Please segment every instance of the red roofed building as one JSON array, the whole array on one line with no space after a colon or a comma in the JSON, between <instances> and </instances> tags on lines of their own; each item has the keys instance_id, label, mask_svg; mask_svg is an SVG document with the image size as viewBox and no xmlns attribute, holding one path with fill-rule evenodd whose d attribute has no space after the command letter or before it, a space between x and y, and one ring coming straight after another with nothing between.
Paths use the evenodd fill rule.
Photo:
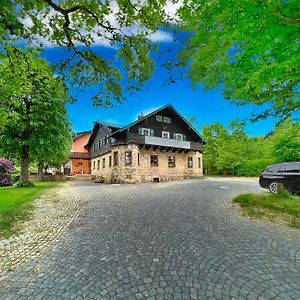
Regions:
<instances>
[{"instance_id":1,"label":"red roofed building","mask_svg":"<svg viewBox=\"0 0 300 300\"><path fill-rule=\"evenodd\" d=\"M89 150L85 147L87 144L91 135L91 131L87 131L83 132L77 133L73 140L71 162L70 168L71 168L70 172L72 175L79 174L89 174L91 173L90 166L90 155Z\"/></svg>"}]
</instances>

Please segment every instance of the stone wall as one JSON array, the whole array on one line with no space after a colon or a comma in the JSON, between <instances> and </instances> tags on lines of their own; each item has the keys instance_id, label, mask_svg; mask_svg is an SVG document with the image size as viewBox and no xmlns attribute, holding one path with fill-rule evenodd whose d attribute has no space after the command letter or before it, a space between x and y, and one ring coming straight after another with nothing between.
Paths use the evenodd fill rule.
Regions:
<instances>
[{"instance_id":1,"label":"stone wall","mask_svg":"<svg viewBox=\"0 0 300 300\"><path fill-rule=\"evenodd\" d=\"M181 179L188 178L194 178L199 177L203 175L202 166L202 154L198 152L191 151L187 153L182 152L180 153L176 152L174 153L171 151L167 152L158 150L153 151L152 149L147 150L143 148L140 151L141 155L140 176L140 181L144 182L148 182L153 181L157 178L156 180L161 181ZM151 166L151 155L158 155L158 166L156 167ZM169 156L175 156L175 167L169 167L168 164ZM193 167L188 169L187 161L188 157L192 157L193 161ZM198 158L200 158L201 168L198 167Z\"/></svg>"},{"instance_id":2,"label":"stone wall","mask_svg":"<svg viewBox=\"0 0 300 300\"><path fill-rule=\"evenodd\" d=\"M92 175L99 176L106 182L123 183L150 182L155 180L160 181L172 180L188 178L195 178L203 176L202 161L202 154L198 151L190 151L187 153L181 152L181 153L169 151L169 152L157 150L153 151L153 147L147 150L144 148L140 149L138 145L134 144L130 144L128 145L116 146L112 148L112 151L97 157L91 160L92 165ZM132 154L132 162L130 166L126 165L125 160L125 152L129 150ZM158 155L158 166L151 166L151 155ZM168 160L169 156L175 156L175 167L168 167ZM118 152L118 165L114 166L114 153ZM193 168L188 168L188 157L191 157L193 161ZM109 166L109 156L111 156L112 164L113 165ZM105 158L105 166L103 169L103 158ZM198 159L200 159L200 168L199 163ZM98 166L98 159L99 161L99 169Z\"/></svg>"}]
</instances>

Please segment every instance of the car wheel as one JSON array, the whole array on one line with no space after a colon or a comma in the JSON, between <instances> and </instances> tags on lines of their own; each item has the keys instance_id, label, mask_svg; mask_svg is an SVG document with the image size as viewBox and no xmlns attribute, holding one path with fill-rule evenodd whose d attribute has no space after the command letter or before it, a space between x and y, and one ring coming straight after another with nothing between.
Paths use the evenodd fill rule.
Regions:
<instances>
[{"instance_id":1,"label":"car wheel","mask_svg":"<svg viewBox=\"0 0 300 300\"><path fill-rule=\"evenodd\" d=\"M283 184L275 181L272 181L269 185L269 191L273 194L277 194L281 191L283 191Z\"/></svg>"}]
</instances>

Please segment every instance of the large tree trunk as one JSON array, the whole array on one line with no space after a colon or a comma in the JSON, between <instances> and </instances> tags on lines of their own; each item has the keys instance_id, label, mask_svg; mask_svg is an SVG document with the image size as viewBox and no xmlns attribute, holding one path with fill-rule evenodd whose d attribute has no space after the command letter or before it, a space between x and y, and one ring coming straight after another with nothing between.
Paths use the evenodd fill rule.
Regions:
<instances>
[{"instance_id":1,"label":"large tree trunk","mask_svg":"<svg viewBox=\"0 0 300 300\"><path fill-rule=\"evenodd\" d=\"M44 164L43 162L39 162L38 165L38 173L37 177L38 181L43 181L43 175L44 171L43 173L44 169Z\"/></svg>"},{"instance_id":2,"label":"large tree trunk","mask_svg":"<svg viewBox=\"0 0 300 300\"><path fill-rule=\"evenodd\" d=\"M22 183L29 182L29 146L23 146L22 149L21 161L20 168L20 180Z\"/></svg>"}]
</instances>

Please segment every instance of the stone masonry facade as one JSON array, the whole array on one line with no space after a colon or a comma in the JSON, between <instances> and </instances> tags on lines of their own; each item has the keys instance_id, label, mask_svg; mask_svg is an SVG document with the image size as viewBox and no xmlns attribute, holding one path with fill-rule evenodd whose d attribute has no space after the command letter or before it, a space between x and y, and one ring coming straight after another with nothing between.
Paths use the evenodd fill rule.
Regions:
<instances>
[{"instance_id":1,"label":"stone masonry facade","mask_svg":"<svg viewBox=\"0 0 300 300\"><path fill-rule=\"evenodd\" d=\"M175 180L190 178L197 178L203 176L202 152L198 151L169 151L153 148L155 147L146 148L136 144L130 144L115 146L109 151L91 159L91 173L94 178L98 177L107 183L130 183L149 182Z\"/></svg>"}]
</instances>

